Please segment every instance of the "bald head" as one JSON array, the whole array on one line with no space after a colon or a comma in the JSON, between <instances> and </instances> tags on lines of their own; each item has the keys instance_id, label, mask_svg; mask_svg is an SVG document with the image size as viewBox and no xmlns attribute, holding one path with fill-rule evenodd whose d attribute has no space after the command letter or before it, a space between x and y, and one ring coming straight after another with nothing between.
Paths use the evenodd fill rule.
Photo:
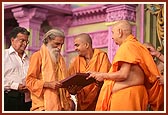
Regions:
<instances>
[{"instance_id":1,"label":"bald head","mask_svg":"<svg viewBox=\"0 0 168 115\"><path fill-rule=\"evenodd\" d=\"M115 25L114 23L113 28L121 29L124 33L129 35L130 34L132 33L131 24L126 20L122 20L118 21Z\"/></svg>"},{"instance_id":2,"label":"bald head","mask_svg":"<svg viewBox=\"0 0 168 115\"><path fill-rule=\"evenodd\" d=\"M78 35L74 38L77 39L84 43L89 43L90 46L92 46L92 40L89 34L85 33L83 33Z\"/></svg>"}]
</instances>

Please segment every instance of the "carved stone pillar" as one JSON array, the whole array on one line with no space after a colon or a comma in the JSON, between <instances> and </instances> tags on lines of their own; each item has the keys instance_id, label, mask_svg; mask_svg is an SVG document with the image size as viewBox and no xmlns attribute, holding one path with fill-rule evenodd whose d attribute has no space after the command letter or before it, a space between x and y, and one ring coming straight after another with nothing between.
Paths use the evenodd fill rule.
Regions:
<instances>
[{"instance_id":1,"label":"carved stone pillar","mask_svg":"<svg viewBox=\"0 0 168 115\"><path fill-rule=\"evenodd\" d=\"M46 18L46 16L47 10L37 8L33 8L29 9L24 7L20 7L18 8L12 9L13 14L19 25L19 26L24 27L28 29L29 29L29 30L31 34L29 38L30 42L29 47L28 45L28 50L32 53L39 49L39 48L41 44L40 42L39 44L40 38L39 39L40 33L40 28L42 23Z\"/></svg>"},{"instance_id":2,"label":"carved stone pillar","mask_svg":"<svg viewBox=\"0 0 168 115\"><path fill-rule=\"evenodd\" d=\"M112 4L110 5L106 5L106 11L107 15L106 16L106 21L108 28L108 54L110 61L112 61L118 47L112 39L111 36L112 36L112 32L111 32L113 24L117 21L120 20L126 20L130 21L133 26L132 27L132 31L135 36L136 34L136 28L135 24L136 18L136 5L134 4Z\"/></svg>"}]
</instances>

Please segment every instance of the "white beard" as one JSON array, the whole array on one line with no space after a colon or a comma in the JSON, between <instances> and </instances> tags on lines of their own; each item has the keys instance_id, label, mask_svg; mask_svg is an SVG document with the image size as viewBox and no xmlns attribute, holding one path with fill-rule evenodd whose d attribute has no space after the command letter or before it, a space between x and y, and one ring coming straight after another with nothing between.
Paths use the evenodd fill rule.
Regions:
<instances>
[{"instance_id":1,"label":"white beard","mask_svg":"<svg viewBox=\"0 0 168 115\"><path fill-rule=\"evenodd\" d=\"M52 48L49 46L47 46L49 53L53 62L56 63L59 61L60 56L60 52L58 48Z\"/></svg>"}]
</instances>

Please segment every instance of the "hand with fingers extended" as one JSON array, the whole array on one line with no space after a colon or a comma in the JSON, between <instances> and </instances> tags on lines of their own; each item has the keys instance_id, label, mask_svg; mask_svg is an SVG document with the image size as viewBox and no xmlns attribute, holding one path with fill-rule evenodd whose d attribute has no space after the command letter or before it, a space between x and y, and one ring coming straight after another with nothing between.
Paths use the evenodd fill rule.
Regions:
<instances>
[{"instance_id":1,"label":"hand with fingers extended","mask_svg":"<svg viewBox=\"0 0 168 115\"><path fill-rule=\"evenodd\" d=\"M148 45L146 46L147 48L150 52L152 56L157 56L158 52L153 46Z\"/></svg>"},{"instance_id":2,"label":"hand with fingers extended","mask_svg":"<svg viewBox=\"0 0 168 115\"><path fill-rule=\"evenodd\" d=\"M97 81L102 82L100 81L104 81L104 73L98 72L88 72L91 74L85 79L88 79L92 77L93 78Z\"/></svg>"},{"instance_id":3,"label":"hand with fingers extended","mask_svg":"<svg viewBox=\"0 0 168 115\"><path fill-rule=\"evenodd\" d=\"M78 91L82 89L83 87L84 86L71 85L67 88L67 89L70 94L75 95L77 92Z\"/></svg>"},{"instance_id":4,"label":"hand with fingers extended","mask_svg":"<svg viewBox=\"0 0 168 115\"><path fill-rule=\"evenodd\" d=\"M50 82L45 82L44 85L45 88L57 89L61 87L62 85L60 82L56 81L52 81Z\"/></svg>"}]
</instances>

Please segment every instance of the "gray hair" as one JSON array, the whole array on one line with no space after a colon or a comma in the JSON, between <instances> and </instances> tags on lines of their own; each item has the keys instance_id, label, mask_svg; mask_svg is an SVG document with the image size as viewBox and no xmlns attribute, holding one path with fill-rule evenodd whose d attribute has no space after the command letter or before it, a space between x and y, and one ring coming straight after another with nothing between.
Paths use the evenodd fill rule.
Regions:
<instances>
[{"instance_id":1,"label":"gray hair","mask_svg":"<svg viewBox=\"0 0 168 115\"><path fill-rule=\"evenodd\" d=\"M47 32L43 37L43 42L44 44L48 44L48 40L52 40L56 37L60 37L65 38L64 32L61 30L57 28L56 29L52 29Z\"/></svg>"}]
</instances>

